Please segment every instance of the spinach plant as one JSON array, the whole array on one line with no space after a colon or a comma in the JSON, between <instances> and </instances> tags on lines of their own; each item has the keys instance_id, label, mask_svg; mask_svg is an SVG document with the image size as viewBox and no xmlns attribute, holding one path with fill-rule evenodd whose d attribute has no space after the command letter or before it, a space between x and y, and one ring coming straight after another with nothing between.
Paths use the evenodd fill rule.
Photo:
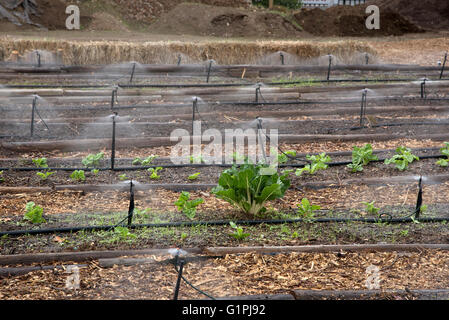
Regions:
<instances>
[{"instance_id":1,"label":"spinach plant","mask_svg":"<svg viewBox=\"0 0 449 320\"><path fill-rule=\"evenodd\" d=\"M33 202L28 202L26 205L24 219L34 224L43 223L47 221L42 217L43 213L43 208L39 206L35 205L35 203Z\"/></svg>"},{"instance_id":2,"label":"spinach plant","mask_svg":"<svg viewBox=\"0 0 449 320\"><path fill-rule=\"evenodd\" d=\"M352 159L352 163L346 166L354 172L363 171L363 166L367 165L370 161L374 161L379 159L378 158L377 156L372 154L373 150L371 144L366 144L362 147L353 146Z\"/></svg>"},{"instance_id":3,"label":"spinach plant","mask_svg":"<svg viewBox=\"0 0 449 320\"><path fill-rule=\"evenodd\" d=\"M265 204L268 201L283 197L290 184L287 173L280 175L275 171L271 170L272 168L264 164L252 164L246 163L238 167L235 165L230 169L224 170L221 175L218 182L218 186L212 189L212 193L217 197L226 201L237 207L246 213L255 215L266 211Z\"/></svg>"},{"instance_id":4,"label":"spinach plant","mask_svg":"<svg viewBox=\"0 0 449 320\"><path fill-rule=\"evenodd\" d=\"M42 181L48 180L46 179L51 175L55 173L56 172L50 172L46 171L48 172L37 172L36 175L40 177Z\"/></svg>"},{"instance_id":5,"label":"spinach plant","mask_svg":"<svg viewBox=\"0 0 449 320\"><path fill-rule=\"evenodd\" d=\"M85 181L85 174L84 170L74 170L70 176L70 178L74 181Z\"/></svg>"},{"instance_id":6,"label":"spinach plant","mask_svg":"<svg viewBox=\"0 0 449 320\"><path fill-rule=\"evenodd\" d=\"M151 175L150 174L150 179L160 179L160 176L158 175L158 171L162 170L164 168L160 167L156 167L158 168L151 168L147 169L148 173L149 171Z\"/></svg>"},{"instance_id":7,"label":"spinach plant","mask_svg":"<svg viewBox=\"0 0 449 320\"><path fill-rule=\"evenodd\" d=\"M331 157L327 155L324 152L318 155L311 155L313 156L307 155L306 157L311 163L300 169L297 169L295 173L298 176L302 175L302 173L307 172L310 174L314 174L316 171L320 170L324 170L328 168L328 167L327 163L331 161Z\"/></svg>"},{"instance_id":8,"label":"spinach plant","mask_svg":"<svg viewBox=\"0 0 449 320\"><path fill-rule=\"evenodd\" d=\"M43 157L43 158L32 159L33 163L37 166L35 167L42 168L46 168L48 167L47 163L47 159Z\"/></svg>"},{"instance_id":9,"label":"spinach plant","mask_svg":"<svg viewBox=\"0 0 449 320\"><path fill-rule=\"evenodd\" d=\"M196 180L200 174L200 172L193 174L188 177L189 180Z\"/></svg>"},{"instance_id":10,"label":"spinach plant","mask_svg":"<svg viewBox=\"0 0 449 320\"><path fill-rule=\"evenodd\" d=\"M189 200L190 198L190 193L185 191L183 191L180 196L178 200L174 203L180 211L186 215L189 219L193 219L195 217L196 213L196 207L204 202L204 199L200 198L195 199L193 200Z\"/></svg>"},{"instance_id":11,"label":"spinach plant","mask_svg":"<svg viewBox=\"0 0 449 320\"><path fill-rule=\"evenodd\" d=\"M234 230L234 232L230 234L230 235L238 240L243 240L250 235L249 233L245 233L243 232L243 228L238 226L232 221L230 221L230 225Z\"/></svg>"},{"instance_id":12,"label":"spinach plant","mask_svg":"<svg viewBox=\"0 0 449 320\"><path fill-rule=\"evenodd\" d=\"M94 168L99 166L100 164L100 160L102 160L104 156L104 153L102 152L95 154L90 154L84 158L82 160L82 164L88 168Z\"/></svg>"},{"instance_id":13,"label":"spinach plant","mask_svg":"<svg viewBox=\"0 0 449 320\"><path fill-rule=\"evenodd\" d=\"M120 174L119 176L119 180L122 181L128 180L128 178L126 174Z\"/></svg>"},{"instance_id":14,"label":"spinach plant","mask_svg":"<svg viewBox=\"0 0 449 320\"><path fill-rule=\"evenodd\" d=\"M143 159L138 158L140 157L135 158L132 163L134 165L139 165L139 164L143 166L147 166L151 164L157 157L157 155L151 155Z\"/></svg>"},{"instance_id":15,"label":"spinach plant","mask_svg":"<svg viewBox=\"0 0 449 320\"><path fill-rule=\"evenodd\" d=\"M307 220L309 220L313 218L315 214L314 211L319 210L321 207L317 205L313 205L309 203L311 202L306 198L301 199L301 203L297 204L298 209L297 210L298 214L303 218Z\"/></svg>"},{"instance_id":16,"label":"spinach plant","mask_svg":"<svg viewBox=\"0 0 449 320\"><path fill-rule=\"evenodd\" d=\"M442 158L441 158L435 163L442 167L447 167L449 164L449 142L444 142L444 144L445 146L440 149L440 152L447 157L446 159Z\"/></svg>"},{"instance_id":17,"label":"spinach plant","mask_svg":"<svg viewBox=\"0 0 449 320\"><path fill-rule=\"evenodd\" d=\"M401 171L403 171L407 169L409 164L413 162L415 160L419 160L419 157L416 156L411 153L411 149L401 146L396 149L396 153L392 158L388 159L386 159L384 163L386 164L390 164L394 163L396 168L400 170Z\"/></svg>"},{"instance_id":18,"label":"spinach plant","mask_svg":"<svg viewBox=\"0 0 449 320\"><path fill-rule=\"evenodd\" d=\"M371 201L373 202L362 202L365 206L365 211L368 213L374 214L378 214L380 208L375 207L374 205L375 201Z\"/></svg>"}]
</instances>

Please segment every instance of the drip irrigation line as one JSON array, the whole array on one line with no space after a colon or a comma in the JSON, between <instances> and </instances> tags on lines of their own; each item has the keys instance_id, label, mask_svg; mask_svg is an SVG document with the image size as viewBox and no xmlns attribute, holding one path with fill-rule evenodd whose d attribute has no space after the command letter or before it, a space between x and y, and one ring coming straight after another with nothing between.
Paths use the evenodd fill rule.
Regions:
<instances>
[{"instance_id":1,"label":"drip irrigation line","mask_svg":"<svg viewBox=\"0 0 449 320\"><path fill-rule=\"evenodd\" d=\"M387 127L403 126L408 125L416 126L425 125L449 125L449 122L413 122L409 123L390 123L378 124L367 126L363 126L353 127L349 128L349 129L353 131L358 130L370 128ZM329 129L332 130L347 130L348 128L335 128L333 129Z\"/></svg>"},{"instance_id":2,"label":"drip irrigation line","mask_svg":"<svg viewBox=\"0 0 449 320\"><path fill-rule=\"evenodd\" d=\"M426 223L449 222L449 216L445 217L419 217L418 219L406 218L402 217L400 218L382 219L381 217L373 218L338 218L334 217L310 219L304 219L300 218L296 219L283 219L261 220L245 220L233 221L238 225L250 225L273 224L298 223L346 223L350 222L373 223L402 223L419 222ZM5 231L0 232L0 237L5 236L35 235L40 234L67 233L72 233L82 231L107 231L114 227L114 225L110 225L108 226L93 226L71 227L40 229L19 230ZM151 228L184 227L209 226L218 226L229 225L230 220L213 220L211 221L188 221L172 222L153 224L133 224L127 227L130 229Z\"/></svg>"},{"instance_id":3,"label":"drip irrigation line","mask_svg":"<svg viewBox=\"0 0 449 320\"><path fill-rule=\"evenodd\" d=\"M241 164L226 164L222 163L206 164L205 163L199 164L192 163L184 164L174 164L160 164L148 166L115 167L112 169L109 167L97 168L75 167L48 167L44 168L30 167L0 167L0 171L41 171L45 170L52 171L72 171L79 170L90 171L94 169L101 171L128 171L147 170L147 169L160 167L167 168L179 168L190 167L194 168L209 167L231 167L234 165L243 165ZM352 161L339 161L326 163L329 167L336 166L343 166L352 163ZM430 159L445 158L445 155L440 154L438 155L427 155L419 156L420 159ZM283 163L278 165L285 168L292 167L303 167L305 164ZM286 154L279 147L279 151L286 155L288 158L309 163L311 161L301 158L299 158ZM369 162L383 162L388 158L381 158L377 160L372 160Z\"/></svg>"},{"instance_id":4,"label":"drip irrigation line","mask_svg":"<svg viewBox=\"0 0 449 320\"><path fill-rule=\"evenodd\" d=\"M235 101L222 102L216 101L208 101L208 105L214 105L218 106L223 105L233 105L237 106L242 105L254 106L275 105L327 105L361 103L359 99L345 100L340 99L338 100L298 100L290 101L268 102L255 102L247 101L249 102ZM68 110L73 111L78 109L84 111L105 111L111 109L110 104L106 105L92 106L91 105L81 106L60 106L55 108L52 106L41 106L40 109L50 110L55 112ZM114 106L114 109L118 110L123 109L134 109L157 108L176 108L189 107L189 104L149 104L147 105L126 105ZM378 101L395 101L402 99L399 97L380 97L375 99ZM425 101L449 101L449 98L429 98ZM416 97L417 98L408 97L409 101L420 101L423 99ZM17 108L5 108L1 111L18 111Z\"/></svg>"},{"instance_id":5,"label":"drip irrigation line","mask_svg":"<svg viewBox=\"0 0 449 320\"><path fill-rule=\"evenodd\" d=\"M206 87L204 88L213 87L229 87L252 86L258 83L247 82L245 83L231 83L183 84L117 84L118 87L125 88L193 88L197 87L199 88ZM416 78L399 78L397 79L339 79L321 80L317 79L280 82L273 82L263 83L267 86L277 86L310 83L325 83L360 82L364 83L375 82L411 82L416 81ZM90 84L74 85L52 84L46 85L5 85L4 88L17 89L40 88L107 88L114 84ZM449 78L443 78L441 79L436 79L433 81L449 81ZM115 81L122 78L128 77L130 76L125 76L115 79Z\"/></svg>"}]
</instances>

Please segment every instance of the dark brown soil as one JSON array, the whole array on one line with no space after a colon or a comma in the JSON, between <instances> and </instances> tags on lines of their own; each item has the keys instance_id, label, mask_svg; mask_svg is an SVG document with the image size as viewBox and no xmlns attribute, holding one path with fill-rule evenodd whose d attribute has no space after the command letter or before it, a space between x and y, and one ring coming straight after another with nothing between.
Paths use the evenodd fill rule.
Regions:
<instances>
[{"instance_id":1,"label":"dark brown soil","mask_svg":"<svg viewBox=\"0 0 449 320\"><path fill-rule=\"evenodd\" d=\"M150 31L165 34L181 34L228 37L288 37L301 36L302 32L298 30L295 26L280 15L260 10L255 10L251 11L237 8L216 7L200 4L184 3L179 5L172 10L164 14L150 27Z\"/></svg>"},{"instance_id":2,"label":"dark brown soil","mask_svg":"<svg viewBox=\"0 0 449 320\"><path fill-rule=\"evenodd\" d=\"M183 1L171 0L159 0L155 1L151 0L135 0L131 1L127 0L113 0L118 5L117 9L121 11L126 18L146 23L152 23L163 14L173 9ZM248 5L247 1L243 0L191 0L187 2L193 2L216 6L231 7L247 7Z\"/></svg>"},{"instance_id":3,"label":"dark brown soil","mask_svg":"<svg viewBox=\"0 0 449 320\"><path fill-rule=\"evenodd\" d=\"M447 31L449 28L449 1L433 0L371 0L369 4L373 4L377 5L381 8L381 12L384 10L391 10L398 13L420 27L427 29L442 30Z\"/></svg>"},{"instance_id":4,"label":"dark brown soil","mask_svg":"<svg viewBox=\"0 0 449 320\"><path fill-rule=\"evenodd\" d=\"M359 6L338 6L323 10L319 8L307 9L303 9L298 13L294 15L298 23L309 33L320 36L382 36L393 35L397 36L409 33L413 33L422 32L421 28L415 25L399 14L389 9L385 9L381 11L380 30L370 30L366 28L365 21L368 16L365 12L367 5L361 5Z\"/></svg>"}]
</instances>

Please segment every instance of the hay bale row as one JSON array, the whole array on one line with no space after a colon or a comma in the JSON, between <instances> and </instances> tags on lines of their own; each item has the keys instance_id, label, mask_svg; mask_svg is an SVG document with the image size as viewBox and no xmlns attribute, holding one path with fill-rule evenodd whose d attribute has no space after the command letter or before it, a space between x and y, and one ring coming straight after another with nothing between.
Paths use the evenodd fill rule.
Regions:
<instances>
[{"instance_id":1,"label":"hay bale row","mask_svg":"<svg viewBox=\"0 0 449 320\"><path fill-rule=\"evenodd\" d=\"M303 59L313 59L330 53L339 58L342 62L350 60L356 54L363 52L371 54L377 54L369 45L355 41L314 42L310 41L257 41L251 42L235 41L181 42L146 42L138 43L103 41L72 41L0 39L0 61L6 61L16 49L20 55L25 55L28 51L39 50L55 52L59 49L63 49L63 64L71 65L114 64L129 61L135 61L145 64L175 64L181 53L182 63L200 63L213 58L217 64L252 64L256 63L268 55L281 51Z\"/></svg>"}]
</instances>

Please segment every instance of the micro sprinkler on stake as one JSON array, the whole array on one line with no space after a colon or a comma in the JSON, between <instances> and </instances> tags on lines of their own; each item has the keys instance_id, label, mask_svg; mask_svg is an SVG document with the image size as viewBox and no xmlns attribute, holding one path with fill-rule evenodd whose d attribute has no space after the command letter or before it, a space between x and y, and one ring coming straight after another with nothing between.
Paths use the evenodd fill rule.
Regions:
<instances>
[{"instance_id":1,"label":"micro sprinkler on stake","mask_svg":"<svg viewBox=\"0 0 449 320\"><path fill-rule=\"evenodd\" d=\"M175 269L178 273L177 281L176 283L173 300L177 300L178 298L181 280L182 278L183 268L185 263L185 259L178 257L186 252L182 250L177 248L175 249L170 249L169 252L170 254L174 255L173 264L174 262ZM178 266L179 264L179 268L178 270Z\"/></svg>"},{"instance_id":2,"label":"micro sprinkler on stake","mask_svg":"<svg viewBox=\"0 0 449 320\"><path fill-rule=\"evenodd\" d=\"M327 80L328 82L330 79L331 68L332 62L332 55L330 54L328 55L329 59L329 63L328 67Z\"/></svg>"},{"instance_id":3,"label":"micro sprinkler on stake","mask_svg":"<svg viewBox=\"0 0 449 320\"><path fill-rule=\"evenodd\" d=\"M261 144L262 142L262 129L263 131L262 123L262 119L259 117L256 118L257 122L258 135L260 142ZM266 154L265 145L262 144L262 150L265 163L267 163L267 159Z\"/></svg>"},{"instance_id":4,"label":"micro sprinkler on stake","mask_svg":"<svg viewBox=\"0 0 449 320\"><path fill-rule=\"evenodd\" d=\"M425 99L426 97L426 93L425 91L427 78L424 78L422 83L421 84L421 99Z\"/></svg>"},{"instance_id":5,"label":"micro sprinkler on stake","mask_svg":"<svg viewBox=\"0 0 449 320\"><path fill-rule=\"evenodd\" d=\"M114 113L112 116L112 133L111 152L111 170L114 170L115 164L115 153L116 127L116 117L118 114L119 113L115 112Z\"/></svg>"},{"instance_id":6,"label":"micro sprinkler on stake","mask_svg":"<svg viewBox=\"0 0 449 320\"><path fill-rule=\"evenodd\" d=\"M134 196L134 187L132 179L130 182L130 200L128 214L128 227L131 226L133 217L134 207L135 209Z\"/></svg>"},{"instance_id":7,"label":"micro sprinkler on stake","mask_svg":"<svg viewBox=\"0 0 449 320\"><path fill-rule=\"evenodd\" d=\"M286 64L284 62L284 55L281 51L280 53L281 63L282 65Z\"/></svg>"},{"instance_id":8,"label":"micro sprinkler on stake","mask_svg":"<svg viewBox=\"0 0 449 320\"><path fill-rule=\"evenodd\" d=\"M207 73L207 77L206 82L209 83L210 73L211 73L211 69L213 61L212 58L209 62L208 70Z\"/></svg>"},{"instance_id":9,"label":"micro sprinkler on stake","mask_svg":"<svg viewBox=\"0 0 449 320\"><path fill-rule=\"evenodd\" d=\"M182 57L181 58L181 54L179 54L178 57L177 65L180 66Z\"/></svg>"},{"instance_id":10,"label":"micro sprinkler on stake","mask_svg":"<svg viewBox=\"0 0 449 320\"><path fill-rule=\"evenodd\" d=\"M420 176L418 187L419 187L419 191L418 191L416 207L415 209L414 216L415 219L419 219L420 211L421 213L422 201L422 192L423 194L422 187L422 176Z\"/></svg>"},{"instance_id":11,"label":"micro sprinkler on stake","mask_svg":"<svg viewBox=\"0 0 449 320\"><path fill-rule=\"evenodd\" d=\"M117 99L118 86L117 88L117 86L113 89L111 97L111 106L110 104L111 110L114 108L114 104Z\"/></svg>"},{"instance_id":12,"label":"micro sprinkler on stake","mask_svg":"<svg viewBox=\"0 0 449 320\"><path fill-rule=\"evenodd\" d=\"M30 129L30 136L33 137L34 135L34 123L35 113L37 101L37 95L35 94L33 95L32 108L31 120Z\"/></svg>"},{"instance_id":13,"label":"micro sprinkler on stake","mask_svg":"<svg viewBox=\"0 0 449 320\"><path fill-rule=\"evenodd\" d=\"M443 62L441 71L439 79L442 79L443 75L446 62L447 62L448 52L446 52L445 55Z\"/></svg>"},{"instance_id":14,"label":"micro sprinkler on stake","mask_svg":"<svg viewBox=\"0 0 449 320\"><path fill-rule=\"evenodd\" d=\"M36 51L37 59L38 64L37 67L41 67L41 56L39 52L40 51Z\"/></svg>"},{"instance_id":15,"label":"micro sprinkler on stake","mask_svg":"<svg viewBox=\"0 0 449 320\"><path fill-rule=\"evenodd\" d=\"M261 89L261 85L259 84L258 83L255 91L255 102L258 103L259 101L259 94L261 94L260 87Z\"/></svg>"},{"instance_id":16,"label":"micro sprinkler on stake","mask_svg":"<svg viewBox=\"0 0 449 320\"><path fill-rule=\"evenodd\" d=\"M367 66L369 63L369 57L368 53L365 53L365 60Z\"/></svg>"},{"instance_id":17,"label":"micro sprinkler on stake","mask_svg":"<svg viewBox=\"0 0 449 320\"><path fill-rule=\"evenodd\" d=\"M129 83L132 84L135 71L136 65L135 61L133 64L132 71L130 77Z\"/></svg>"},{"instance_id":18,"label":"micro sprinkler on stake","mask_svg":"<svg viewBox=\"0 0 449 320\"><path fill-rule=\"evenodd\" d=\"M194 130L195 114L197 109L198 99L196 96L194 100L193 99L192 114L192 135L193 137Z\"/></svg>"},{"instance_id":19,"label":"micro sprinkler on stake","mask_svg":"<svg viewBox=\"0 0 449 320\"><path fill-rule=\"evenodd\" d=\"M363 89L362 94L361 108L360 115L360 127L363 127L365 115L366 113L366 106L367 88Z\"/></svg>"}]
</instances>

